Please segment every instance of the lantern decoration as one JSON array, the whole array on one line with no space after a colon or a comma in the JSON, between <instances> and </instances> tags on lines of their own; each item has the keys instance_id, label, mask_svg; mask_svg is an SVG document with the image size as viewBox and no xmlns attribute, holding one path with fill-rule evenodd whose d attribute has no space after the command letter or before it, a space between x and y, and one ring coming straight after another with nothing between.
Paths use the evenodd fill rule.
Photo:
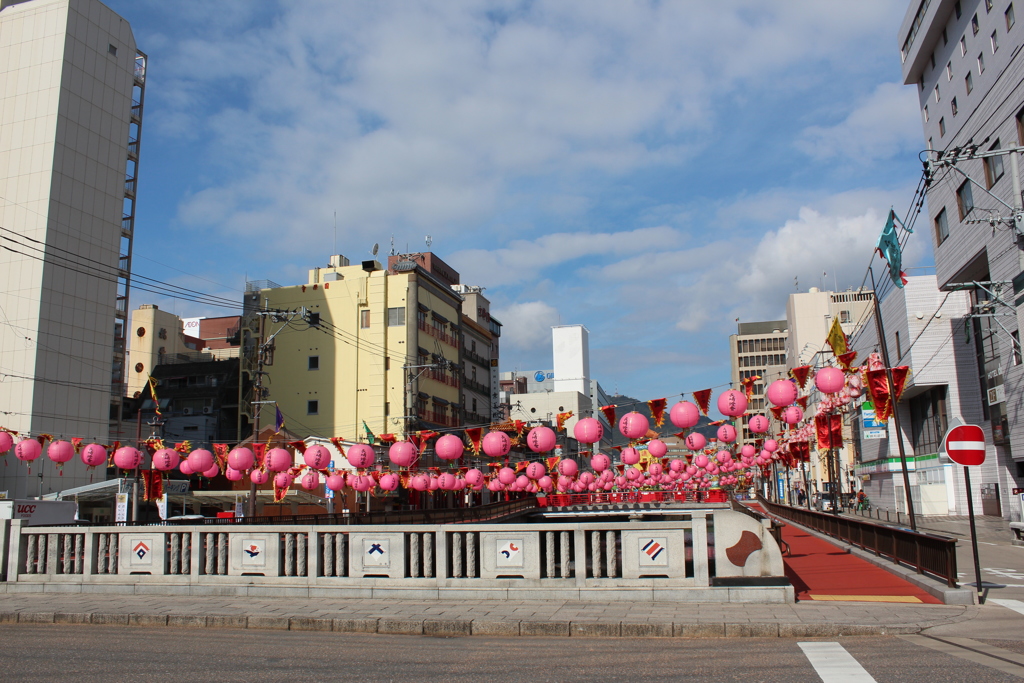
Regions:
<instances>
[{"instance_id":1,"label":"lantern decoration","mask_svg":"<svg viewBox=\"0 0 1024 683\"><path fill-rule=\"evenodd\" d=\"M491 431L483 437L483 450L487 456L494 458L502 457L508 454L511 448L511 439L505 432L497 431Z\"/></svg>"},{"instance_id":2,"label":"lantern decoration","mask_svg":"<svg viewBox=\"0 0 1024 683\"><path fill-rule=\"evenodd\" d=\"M602 453L597 453L590 459L590 465L593 470L597 472L602 472L607 471L610 466L611 462L609 457Z\"/></svg>"},{"instance_id":3,"label":"lantern decoration","mask_svg":"<svg viewBox=\"0 0 1024 683\"><path fill-rule=\"evenodd\" d=\"M717 431L717 436L718 440L724 443L731 443L735 441L737 437L737 430L730 424L722 424Z\"/></svg>"},{"instance_id":4,"label":"lantern decoration","mask_svg":"<svg viewBox=\"0 0 1024 683\"><path fill-rule=\"evenodd\" d=\"M113 460L115 466L123 470L129 470L137 468L142 463L142 455L140 451L130 446L125 446L120 448L114 453Z\"/></svg>"},{"instance_id":5,"label":"lantern decoration","mask_svg":"<svg viewBox=\"0 0 1024 683\"><path fill-rule=\"evenodd\" d=\"M14 443L13 438L10 433L4 431L0 431L0 453L6 453L13 447Z\"/></svg>"},{"instance_id":6,"label":"lantern decoration","mask_svg":"<svg viewBox=\"0 0 1024 683\"><path fill-rule=\"evenodd\" d=\"M243 472L229 466L225 471L225 476L228 480L233 482L242 480L244 476Z\"/></svg>"},{"instance_id":7,"label":"lantern decoration","mask_svg":"<svg viewBox=\"0 0 1024 683\"><path fill-rule=\"evenodd\" d=\"M707 442L706 437L698 432L694 432L685 436L684 443L689 450L697 451L703 449Z\"/></svg>"},{"instance_id":8,"label":"lantern decoration","mask_svg":"<svg viewBox=\"0 0 1024 683\"><path fill-rule=\"evenodd\" d=\"M418 450L415 445L408 441L399 441L390 446L388 455L391 463L398 467L403 468L411 466L416 459L418 454Z\"/></svg>"},{"instance_id":9,"label":"lantern decoration","mask_svg":"<svg viewBox=\"0 0 1024 683\"><path fill-rule=\"evenodd\" d=\"M153 469L161 471L170 471L178 467L181 460L180 454L176 450L168 448L163 448L158 450L153 454L152 461Z\"/></svg>"},{"instance_id":10,"label":"lantern decoration","mask_svg":"<svg viewBox=\"0 0 1024 683\"><path fill-rule=\"evenodd\" d=\"M59 465L62 465L73 458L74 454L74 448L70 442L63 440L59 440L51 443L47 449L47 455L51 461Z\"/></svg>"},{"instance_id":11,"label":"lantern decoration","mask_svg":"<svg viewBox=\"0 0 1024 683\"><path fill-rule=\"evenodd\" d=\"M747 409L747 398L743 392L736 390L727 390L718 397L717 404L718 410L724 415L730 417L737 417L743 415Z\"/></svg>"},{"instance_id":12,"label":"lantern decoration","mask_svg":"<svg viewBox=\"0 0 1024 683\"><path fill-rule=\"evenodd\" d=\"M294 463L294 459L291 453L285 449L281 448L272 448L266 454L264 464L265 468L270 472L283 472L291 468Z\"/></svg>"},{"instance_id":13,"label":"lantern decoration","mask_svg":"<svg viewBox=\"0 0 1024 683\"><path fill-rule=\"evenodd\" d=\"M301 477L300 482L301 487L309 492L319 487L320 483L320 476L318 471L308 471Z\"/></svg>"},{"instance_id":14,"label":"lantern decoration","mask_svg":"<svg viewBox=\"0 0 1024 683\"><path fill-rule=\"evenodd\" d=\"M180 460L179 470L184 476L189 476L195 473L188 461L187 458Z\"/></svg>"},{"instance_id":15,"label":"lantern decoration","mask_svg":"<svg viewBox=\"0 0 1024 683\"><path fill-rule=\"evenodd\" d=\"M291 486L294 480L292 476L285 471L280 471L274 476L273 483L275 488L282 489L286 489Z\"/></svg>"},{"instance_id":16,"label":"lantern decoration","mask_svg":"<svg viewBox=\"0 0 1024 683\"><path fill-rule=\"evenodd\" d=\"M328 467L332 458L331 453L327 448L318 444L306 448L303 454L303 458L306 465L310 468L316 470L322 470ZM304 482L302 487L306 488Z\"/></svg>"},{"instance_id":17,"label":"lantern decoration","mask_svg":"<svg viewBox=\"0 0 1024 683\"><path fill-rule=\"evenodd\" d=\"M640 453L636 448L628 447L622 449L621 456L621 461L627 465L636 465L640 460Z\"/></svg>"},{"instance_id":18,"label":"lantern decoration","mask_svg":"<svg viewBox=\"0 0 1024 683\"><path fill-rule=\"evenodd\" d=\"M473 468L466 471L465 478L466 482L471 486L477 486L483 483L484 479L483 473L479 469Z\"/></svg>"},{"instance_id":19,"label":"lantern decoration","mask_svg":"<svg viewBox=\"0 0 1024 683\"><path fill-rule=\"evenodd\" d=\"M443 473L438 478L438 488L442 490L454 490L456 478L453 474L448 473Z\"/></svg>"},{"instance_id":20,"label":"lantern decoration","mask_svg":"<svg viewBox=\"0 0 1024 683\"><path fill-rule=\"evenodd\" d=\"M267 483L269 479L269 474L265 471L261 469L254 469L250 475L250 480L257 485L262 485ZM183 462L183 467L188 462Z\"/></svg>"},{"instance_id":21,"label":"lantern decoration","mask_svg":"<svg viewBox=\"0 0 1024 683\"><path fill-rule=\"evenodd\" d=\"M41 455L42 447L38 440L34 439L24 439L15 446L15 454L18 459L24 462L31 462L37 459Z\"/></svg>"},{"instance_id":22,"label":"lantern decoration","mask_svg":"<svg viewBox=\"0 0 1024 683\"><path fill-rule=\"evenodd\" d=\"M787 424L794 425L800 422L804 416L803 410L797 406L787 406L782 412L782 421Z\"/></svg>"},{"instance_id":23,"label":"lantern decoration","mask_svg":"<svg viewBox=\"0 0 1024 683\"><path fill-rule=\"evenodd\" d=\"M576 476L579 470L578 464L576 461L569 459L562 459L557 466L557 470L560 475L570 478Z\"/></svg>"},{"instance_id":24,"label":"lantern decoration","mask_svg":"<svg viewBox=\"0 0 1024 683\"><path fill-rule=\"evenodd\" d=\"M762 434L767 432L770 426L769 420L763 415L753 415L748 422L748 427L751 432L757 434Z\"/></svg>"},{"instance_id":25,"label":"lantern decoration","mask_svg":"<svg viewBox=\"0 0 1024 683\"><path fill-rule=\"evenodd\" d=\"M359 492L365 493L371 490L374 485L374 481L371 477L363 475L357 475L351 479L350 484L352 488Z\"/></svg>"},{"instance_id":26,"label":"lantern decoration","mask_svg":"<svg viewBox=\"0 0 1024 683\"><path fill-rule=\"evenodd\" d=\"M773 439L768 439L763 445L763 449L769 453L774 453L778 449L778 445L777 441Z\"/></svg>"},{"instance_id":27,"label":"lantern decoration","mask_svg":"<svg viewBox=\"0 0 1024 683\"><path fill-rule=\"evenodd\" d=\"M107 450L102 445L93 443L86 446L81 450L80 457L84 464L91 468L104 464L107 459Z\"/></svg>"},{"instance_id":28,"label":"lantern decoration","mask_svg":"<svg viewBox=\"0 0 1024 683\"><path fill-rule=\"evenodd\" d=\"M399 476L393 473L389 473L381 476L378 484L382 490L393 491L397 489L399 484Z\"/></svg>"},{"instance_id":29,"label":"lantern decoration","mask_svg":"<svg viewBox=\"0 0 1024 683\"><path fill-rule=\"evenodd\" d=\"M656 458L660 458L666 455L668 448L666 444L659 439L652 439L647 445L649 454Z\"/></svg>"},{"instance_id":30,"label":"lantern decoration","mask_svg":"<svg viewBox=\"0 0 1024 683\"><path fill-rule=\"evenodd\" d=\"M506 486L510 485L515 482L516 478L515 472L511 468L503 467L498 471L498 481L499 481Z\"/></svg>"},{"instance_id":31,"label":"lantern decoration","mask_svg":"<svg viewBox=\"0 0 1024 683\"><path fill-rule=\"evenodd\" d=\"M202 476L206 478L211 479L219 475L220 471L218 464L214 463L211 467L206 470L202 472Z\"/></svg>"},{"instance_id":32,"label":"lantern decoration","mask_svg":"<svg viewBox=\"0 0 1024 683\"><path fill-rule=\"evenodd\" d=\"M215 462L213 453L208 450L202 449L198 449L191 452L187 458L193 472L201 473L205 476L205 472L211 469Z\"/></svg>"},{"instance_id":33,"label":"lantern decoration","mask_svg":"<svg viewBox=\"0 0 1024 683\"><path fill-rule=\"evenodd\" d=\"M337 492L343 489L345 485L345 481L344 476L338 473L332 473L326 477L325 484L329 490Z\"/></svg>"},{"instance_id":34,"label":"lantern decoration","mask_svg":"<svg viewBox=\"0 0 1024 683\"><path fill-rule=\"evenodd\" d=\"M841 369L833 367L824 367L817 371L814 379L815 385L821 393L832 394L839 392L843 387L845 383L845 375Z\"/></svg>"},{"instance_id":35,"label":"lantern decoration","mask_svg":"<svg viewBox=\"0 0 1024 683\"><path fill-rule=\"evenodd\" d=\"M603 436L603 426L597 418L589 417L581 419L577 422L573 429L574 436L578 442L591 444L600 442Z\"/></svg>"},{"instance_id":36,"label":"lantern decoration","mask_svg":"<svg viewBox=\"0 0 1024 683\"><path fill-rule=\"evenodd\" d=\"M539 462L531 462L526 468L526 476L532 480L537 480L546 474L547 471L545 465Z\"/></svg>"},{"instance_id":37,"label":"lantern decoration","mask_svg":"<svg viewBox=\"0 0 1024 683\"><path fill-rule=\"evenodd\" d=\"M669 417L672 424L679 428L686 429L693 427L699 422L700 415L698 407L695 404L688 401L680 401L671 408Z\"/></svg>"},{"instance_id":38,"label":"lantern decoration","mask_svg":"<svg viewBox=\"0 0 1024 683\"><path fill-rule=\"evenodd\" d=\"M436 442L435 447L435 451L438 458L449 461L456 460L461 457L464 451L464 445L462 439L453 434L449 434L440 437Z\"/></svg>"},{"instance_id":39,"label":"lantern decoration","mask_svg":"<svg viewBox=\"0 0 1024 683\"><path fill-rule=\"evenodd\" d=\"M626 414L619 421L619 431L628 439L638 439L646 435L649 429L649 422L646 416L640 413L634 411Z\"/></svg>"},{"instance_id":40,"label":"lantern decoration","mask_svg":"<svg viewBox=\"0 0 1024 683\"><path fill-rule=\"evenodd\" d=\"M373 465L375 458L375 451L371 446L364 444L355 444L348 449L346 457L351 466L357 469L364 469Z\"/></svg>"},{"instance_id":41,"label":"lantern decoration","mask_svg":"<svg viewBox=\"0 0 1024 683\"><path fill-rule=\"evenodd\" d=\"M741 456L745 458L752 458L756 456L756 448L751 444L745 444L741 449Z\"/></svg>"},{"instance_id":42,"label":"lantern decoration","mask_svg":"<svg viewBox=\"0 0 1024 683\"><path fill-rule=\"evenodd\" d=\"M246 471L253 467L255 460L255 455L251 449L243 447L239 447L231 450L228 455L227 461L229 467L242 472Z\"/></svg>"},{"instance_id":43,"label":"lantern decoration","mask_svg":"<svg viewBox=\"0 0 1024 683\"><path fill-rule=\"evenodd\" d=\"M768 387L766 392L766 396L771 403L776 407L789 406L797 400L798 391L795 383L789 380L784 379L780 379L771 383Z\"/></svg>"},{"instance_id":44,"label":"lantern decoration","mask_svg":"<svg viewBox=\"0 0 1024 683\"><path fill-rule=\"evenodd\" d=\"M553 430L545 426L539 426L530 430L526 439L527 444L532 451L536 453L540 453L550 451L555 447L556 441L556 435Z\"/></svg>"},{"instance_id":45,"label":"lantern decoration","mask_svg":"<svg viewBox=\"0 0 1024 683\"><path fill-rule=\"evenodd\" d=\"M417 491L422 492L428 489L429 485L429 477L424 474L420 474L413 477L410 483L412 488Z\"/></svg>"}]
</instances>

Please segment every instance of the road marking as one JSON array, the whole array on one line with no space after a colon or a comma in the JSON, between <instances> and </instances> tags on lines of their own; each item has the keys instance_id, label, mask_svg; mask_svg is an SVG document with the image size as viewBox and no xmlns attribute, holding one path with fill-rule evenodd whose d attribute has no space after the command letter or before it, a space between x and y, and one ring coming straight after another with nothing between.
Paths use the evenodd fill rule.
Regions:
<instances>
[{"instance_id":1,"label":"road marking","mask_svg":"<svg viewBox=\"0 0 1024 683\"><path fill-rule=\"evenodd\" d=\"M1018 677L1024 678L1024 656L967 638L927 636L923 635L898 636L909 642L953 656L987 666Z\"/></svg>"},{"instance_id":2,"label":"road marking","mask_svg":"<svg viewBox=\"0 0 1024 683\"><path fill-rule=\"evenodd\" d=\"M1024 615L1024 602L1018 600L989 598L986 602L997 604Z\"/></svg>"},{"instance_id":3,"label":"road marking","mask_svg":"<svg viewBox=\"0 0 1024 683\"><path fill-rule=\"evenodd\" d=\"M799 642L799 646L823 683L876 683L875 679L837 642Z\"/></svg>"}]
</instances>

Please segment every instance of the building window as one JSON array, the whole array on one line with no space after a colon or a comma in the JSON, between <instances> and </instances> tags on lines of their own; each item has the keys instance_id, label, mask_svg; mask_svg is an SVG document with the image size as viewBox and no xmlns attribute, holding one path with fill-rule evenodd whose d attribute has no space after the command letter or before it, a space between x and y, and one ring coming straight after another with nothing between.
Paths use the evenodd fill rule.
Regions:
<instances>
[{"instance_id":1,"label":"building window","mask_svg":"<svg viewBox=\"0 0 1024 683\"><path fill-rule=\"evenodd\" d=\"M946 70L947 80L951 80L952 78L952 69L951 62L948 62L946 66Z\"/></svg>"},{"instance_id":2,"label":"building window","mask_svg":"<svg viewBox=\"0 0 1024 683\"><path fill-rule=\"evenodd\" d=\"M307 415L318 415L318 400L308 400L307 403Z\"/></svg>"},{"instance_id":3,"label":"building window","mask_svg":"<svg viewBox=\"0 0 1024 683\"><path fill-rule=\"evenodd\" d=\"M1020 338L1018 329L1011 333L1012 340L1013 362L1014 365L1021 365L1024 360L1024 355L1022 355Z\"/></svg>"},{"instance_id":4,"label":"building window","mask_svg":"<svg viewBox=\"0 0 1024 683\"><path fill-rule=\"evenodd\" d=\"M966 40L965 36L961 38L959 42L961 54L962 57L966 55Z\"/></svg>"},{"instance_id":5,"label":"building window","mask_svg":"<svg viewBox=\"0 0 1024 683\"><path fill-rule=\"evenodd\" d=\"M934 96L935 102L939 102L941 98L940 97L940 89L938 84L937 83L934 87Z\"/></svg>"},{"instance_id":6,"label":"building window","mask_svg":"<svg viewBox=\"0 0 1024 683\"><path fill-rule=\"evenodd\" d=\"M947 430L946 386L938 386L910 400L911 424L912 439L915 455L924 455L938 452L942 440Z\"/></svg>"},{"instance_id":7,"label":"building window","mask_svg":"<svg viewBox=\"0 0 1024 683\"><path fill-rule=\"evenodd\" d=\"M979 53L977 61L979 75L983 75L985 68L983 53Z\"/></svg>"},{"instance_id":8,"label":"building window","mask_svg":"<svg viewBox=\"0 0 1024 683\"><path fill-rule=\"evenodd\" d=\"M1014 9L1012 3L1011 3L1005 12L1006 27L1008 32L1012 28L1015 23L1015 18Z\"/></svg>"},{"instance_id":9,"label":"building window","mask_svg":"<svg viewBox=\"0 0 1024 683\"><path fill-rule=\"evenodd\" d=\"M946 132L946 129L944 121L944 117L940 117L939 124L939 128L940 136L944 136Z\"/></svg>"},{"instance_id":10,"label":"building window","mask_svg":"<svg viewBox=\"0 0 1024 683\"><path fill-rule=\"evenodd\" d=\"M971 26L973 34L977 35L980 29L980 26L977 14L974 14L971 20Z\"/></svg>"},{"instance_id":11,"label":"building window","mask_svg":"<svg viewBox=\"0 0 1024 683\"><path fill-rule=\"evenodd\" d=\"M992 0L985 0L985 3L986 13L990 12L993 6L993 4Z\"/></svg>"},{"instance_id":12,"label":"building window","mask_svg":"<svg viewBox=\"0 0 1024 683\"><path fill-rule=\"evenodd\" d=\"M319 370L319 355L315 356L308 356L308 370Z\"/></svg>"},{"instance_id":13,"label":"building window","mask_svg":"<svg viewBox=\"0 0 1024 683\"><path fill-rule=\"evenodd\" d=\"M966 92L969 94L973 91L973 77L971 72L967 72L965 78L965 82Z\"/></svg>"},{"instance_id":14,"label":"building window","mask_svg":"<svg viewBox=\"0 0 1024 683\"><path fill-rule=\"evenodd\" d=\"M388 322L387 321L388 326L405 326L405 308L402 307L387 308Z\"/></svg>"},{"instance_id":15,"label":"building window","mask_svg":"<svg viewBox=\"0 0 1024 683\"><path fill-rule=\"evenodd\" d=\"M1024 147L1024 108L1018 112L1016 117L1016 121L1018 136L1018 143Z\"/></svg>"},{"instance_id":16,"label":"building window","mask_svg":"<svg viewBox=\"0 0 1024 683\"><path fill-rule=\"evenodd\" d=\"M927 122L929 121L929 109L927 105L925 105L923 111L924 121Z\"/></svg>"},{"instance_id":17,"label":"building window","mask_svg":"<svg viewBox=\"0 0 1024 683\"><path fill-rule=\"evenodd\" d=\"M962 222L974 207L970 180L966 180L961 184L956 193L960 219Z\"/></svg>"},{"instance_id":18,"label":"building window","mask_svg":"<svg viewBox=\"0 0 1024 683\"><path fill-rule=\"evenodd\" d=\"M941 244L949 237L949 231L947 214L945 208L943 208L936 217L934 222L937 242L937 244Z\"/></svg>"},{"instance_id":19,"label":"building window","mask_svg":"<svg viewBox=\"0 0 1024 683\"><path fill-rule=\"evenodd\" d=\"M390 357L385 357L384 360L384 368L385 372L390 370Z\"/></svg>"},{"instance_id":20,"label":"building window","mask_svg":"<svg viewBox=\"0 0 1024 683\"><path fill-rule=\"evenodd\" d=\"M956 97L954 97L951 101L951 110L952 114L955 118L958 112L958 107Z\"/></svg>"},{"instance_id":21,"label":"building window","mask_svg":"<svg viewBox=\"0 0 1024 683\"><path fill-rule=\"evenodd\" d=\"M984 165L987 187L990 190L994 185L1004 174L1003 156L995 156L993 157L986 157ZM1000 142L998 139L989 150L994 151L1000 149Z\"/></svg>"},{"instance_id":22,"label":"building window","mask_svg":"<svg viewBox=\"0 0 1024 683\"><path fill-rule=\"evenodd\" d=\"M369 309L365 309L360 311L360 328L366 329L370 327L370 313Z\"/></svg>"},{"instance_id":23,"label":"building window","mask_svg":"<svg viewBox=\"0 0 1024 683\"><path fill-rule=\"evenodd\" d=\"M900 332L896 330L895 335L895 339L897 362L901 360L903 356L901 342Z\"/></svg>"},{"instance_id":24,"label":"building window","mask_svg":"<svg viewBox=\"0 0 1024 683\"><path fill-rule=\"evenodd\" d=\"M955 9L956 19L960 19L962 15L962 12L961 1L959 0L955 3Z\"/></svg>"},{"instance_id":25,"label":"building window","mask_svg":"<svg viewBox=\"0 0 1024 683\"><path fill-rule=\"evenodd\" d=\"M850 323L852 322L852 318L850 310L841 310L839 316L841 324Z\"/></svg>"},{"instance_id":26,"label":"building window","mask_svg":"<svg viewBox=\"0 0 1024 683\"><path fill-rule=\"evenodd\" d=\"M990 37L991 48L993 55L998 49L997 31L993 31Z\"/></svg>"}]
</instances>

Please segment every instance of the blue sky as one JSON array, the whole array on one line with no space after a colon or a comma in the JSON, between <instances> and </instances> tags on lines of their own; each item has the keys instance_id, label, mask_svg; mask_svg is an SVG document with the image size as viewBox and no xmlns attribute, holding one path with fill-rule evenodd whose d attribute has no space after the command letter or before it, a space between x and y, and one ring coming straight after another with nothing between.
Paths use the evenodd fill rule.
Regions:
<instances>
[{"instance_id":1,"label":"blue sky","mask_svg":"<svg viewBox=\"0 0 1024 683\"><path fill-rule=\"evenodd\" d=\"M711 3L619 0L399 1L107 0L133 27L138 45L150 56L137 214L135 271L223 296L239 297L246 277L296 285L334 251L336 211L338 251L355 261L367 257L372 244L420 252L429 233L434 251L462 273L462 282L486 287L494 315L503 321L502 370L550 368L550 325L583 323L591 332L592 373L608 389L648 399L720 385L729 380L728 336L741 321L783 318L787 293L824 282L858 286L890 205L905 212L920 173L921 126L914 87L902 86L896 36L906 1L736 0ZM906 265L930 262L931 246L925 230L909 242ZM184 316L228 313L169 300L155 302Z\"/></svg>"}]
</instances>

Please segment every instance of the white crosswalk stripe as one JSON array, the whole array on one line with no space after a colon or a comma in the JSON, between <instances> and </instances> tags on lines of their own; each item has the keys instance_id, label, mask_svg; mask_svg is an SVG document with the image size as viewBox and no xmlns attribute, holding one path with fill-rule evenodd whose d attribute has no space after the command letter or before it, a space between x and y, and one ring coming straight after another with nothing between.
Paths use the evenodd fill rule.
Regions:
<instances>
[{"instance_id":1,"label":"white crosswalk stripe","mask_svg":"<svg viewBox=\"0 0 1024 683\"><path fill-rule=\"evenodd\" d=\"M818 675L824 683L875 683L875 679L837 642L799 642L799 646Z\"/></svg>"},{"instance_id":2,"label":"white crosswalk stripe","mask_svg":"<svg viewBox=\"0 0 1024 683\"><path fill-rule=\"evenodd\" d=\"M986 602L997 604L1012 610L1021 614L1024 614L1024 602L1019 600L1007 599L1001 599L989 598Z\"/></svg>"}]
</instances>

